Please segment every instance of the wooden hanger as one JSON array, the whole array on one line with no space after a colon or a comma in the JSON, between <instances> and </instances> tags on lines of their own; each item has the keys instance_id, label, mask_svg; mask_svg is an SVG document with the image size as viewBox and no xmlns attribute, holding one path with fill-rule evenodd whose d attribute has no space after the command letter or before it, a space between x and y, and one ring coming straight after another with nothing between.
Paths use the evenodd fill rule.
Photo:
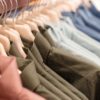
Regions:
<instances>
[{"instance_id":1,"label":"wooden hanger","mask_svg":"<svg viewBox=\"0 0 100 100\"><path fill-rule=\"evenodd\" d=\"M14 43L16 43L14 44L18 47L17 48L22 55L22 57L24 57L25 59L26 55L23 50L22 47L23 49L23 44L22 43L18 32L12 29L9 29L9 30L4 27L1 26L0 29L0 34L1 34L9 38L9 40L13 42Z\"/></svg>"},{"instance_id":2,"label":"wooden hanger","mask_svg":"<svg viewBox=\"0 0 100 100\"><path fill-rule=\"evenodd\" d=\"M20 36L18 32L12 29L5 24L6 18L5 20L6 17L4 15L4 19L3 22L4 20L3 25L0 25L0 34L4 35L5 36L16 45L17 48L22 55L22 57L24 57L25 59L26 55L22 48L23 48L23 44L21 40ZM5 5L5 6L7 6L6 2ZM5 9L6 8L8 7L5 7ZM5 2L5 1L4 0L4 2ZM5 13L5 15L6 15L6 14Z\"/></svg>"},{"instance_id":3,"label":"wooden hanger","mask_svg":"<svg viewBox=\"0 0 100 100\"><path fill-rule=\"evenodd\" d=\"M43 26L43 22L39 19L39 17L34 15L33 17L32 11L25 11L24 14L25 21L26 19L28 23L28 21L33 23L34 24L34 28L38 31L38 26ZM20 22L22 18L22 17L21 15L18 19L19 19ZM29 16L30 16L30 17L29 18Z\"/></svg>"},{"instance_id":4,"label":"wooden hanger","mask_svg":"<svg viewBox=\"0 0 100 100\"><path fill-rule=\"evenodd\" d=\"M22 38L31 42L34 42L35 37L34 36L32 33L31 28L30 29L29 25L23 23L21 24L11 23L13 24L9 26L11 27L17 31L18 31L20 35ZM17 19L16 17L16 21L17 23ZM17 0L16 0L16 4L17 2ZM17 8L16 9L17 11ZM22 20L23 20L23 19L22 18Z\"/></svg>"},{"instance_id":5,"label":"wooden hanger","mask_svg":"<svg viewBox=\"0 0 100 100\"><path fill-rule=\"evenodd\" d=\"M10 48L10 42L8 38L0 34L0 43L2 43L4 47L6 52L9 52Z\"/></svg>"},{"instance_id":6,"label":"wooden hanger","mask_svg":"<svg viewBox=\"0 0 100 100\"><path fill-rule=\"evenodd\" d=\"M43 17L45 16L41 16L40 11L38 9L34 8L33 9L32 11L25 11L25 12L24 16L28 23L31 22L31 24L34 23L35 27L34 28L38 31L39 31L38 28L38 26L42 26L43 28L44 24L44 23L46 21L46 17L44 18ZM35 5L37 5L37 2L35 2ZM33 27L32 24L31 26ZM45 20L44 22L44 20L45 18ZM36 10L36 11L35 12L35 10ZM29 18L29 16L30 16L30 17Z\"/></svg>"},{"instance_id":7,"label":"wooden hanger","mask_svg":"<svg viewBox=\"0 0 100 100\"><path fill-rule=\"evenodd\" d=\"M48 18L49 20L48 16L46 16L42 14L41 14L40 10L41 12L40 8L41 10L40 6L39 8L35 6L35 8L33 8L31 15L32 13L32 17L28 19L34 21L36 23L37 23L38 26L42 26L43 27L45 23L46 21L47 23ZM38 2L35 2L35 5L38 5ZM40 4L41 4L41 3L40 2Z\"/></svg>"},{"instance_id":8,"label":"wooden hanger","mask_svg":"<svg viewBox=\"0 0 100 100\"><path fill-rule=\"evenodd\" d=\"M30 30L34 30L38 31L38 28L36 23L27 19L27 17L31 16L28 14L30 13L26 14L26 11L23 17L22 14L16 19L15 20L16 24L21 25L26 24L32 29ZM13 19L11 18L7 18L6 23L10 25L13 23ZM22 21L22 19L23 19L23 20Z\"/></svg>"},{"instance_id":9,"label":"wooden hanger","mask_svg":"<svg viewBox=\"0 0 100 100\"><path fill-rule=\"evenodd\" d=\"M8 52L10 48L10 42L8 38L0 34L0 41L3 45L4 47L6 52ZM4 8L4 5L2 1L0 1L1 4L4 12L5 9ZM0 20L2 18L2 14L1 16Z\"/></svg>"},{"instance_id":10,"label":"wooden hanger","mask_svg":"<svg viewBox=\"0 0 100 100\"><path fill-rule=\"evenodd\" d=\"M0 55L7 56L6 52L3 45L2 44L1 42L0 45Z\"/></svg>"},{"instance_id":11,"label":"wooden hanger","mask_svg":"<svg viewBox=\"0 0 100 100\"><path fill-rule=\"evenodd\" d=\"M26 19L26 17L29 17L30 15L31 14L27 11L28 12L24 12L19 16L22 16L21 20L22 18L21 22L20 20L18 21L17 19L17 23L20 23L18 24L23 23L28 24L30 26L31 30L40 31L38 29L38 25L37 27L36 23L33 22ZM29 6L30 0L27 0L27 4L26 8ZM25 10L24 9L24 11L25 11Z\"/></svg>"},{"instance_id":12,"label":"wooden hanger","mask_svg":"<svg viewBox=\"0 0 100 100\"><path fill-rule=\"evenodd\" d=\"M43 9L45 10L41 10L43 11L41 12L50 18L50 21L55 22L59 22L59 18L57 14L57 12L56 14L53 10L47 9Z\"/></svg>"}]
</instances>

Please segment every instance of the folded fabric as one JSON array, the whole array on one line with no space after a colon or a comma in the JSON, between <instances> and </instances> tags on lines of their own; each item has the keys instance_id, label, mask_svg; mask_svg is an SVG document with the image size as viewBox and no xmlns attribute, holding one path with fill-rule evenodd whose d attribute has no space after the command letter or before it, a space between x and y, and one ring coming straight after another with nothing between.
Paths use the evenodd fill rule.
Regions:
<instances>
[{"instance_id":1,"label":"folded fabric","mask_svg":"<svg viewBox=\"0 0 100 100\"><path fill-rule=\"evenodd\" d=\"M33 42L33 45L29 45L29 43L26 44L26 43L23 44L27 45L28 49L29 48L31 49L26 52L28 53L27 54L29 59L34 59L32 60L36 63L35 64L36 69L35 69L34 68L32 65L32 63L27 66L26 64L25 61L27 61L28 64L28 61L24 59L20 58L19 60L19 58L17 59L19 66L23 66L19 68L22 70L22 74L21 76L24 86L32 90L33 90L34 90L33 87L34 89L34 85L33 82L36 83L35 81L39 78L34 77L37 76L37 73L35 73L35 70L38 70L36 71L40 74L38 75L42 75L45 79L49 81L49 83L51 83L65 94L71 98L77 100L81 99L84 100L88 100L87 97L75 88L66 81L63 79L48 67L44 64L43 65L43 60L40 55L39 51L37 50L36 49ZM50 93L51 92L47 92L49 93L48 95L44 90L43 92L43 87L41 89L40 86L37 86L37 88L35 88L35 93L36 92L46 98L50 100L52 98L53 100L53 95L50 94ZM12 51L13 55L16 55L16 50L14 45L12 45L12 49L13 49ZM41 81L43 86L44 83L44 86L46 86L45 82L43 82L43 80L42 82L43 78L42 79L40 78ZM51 93L55 94L54 93L53 91L55 90L52 91L52 89L54 89L55 88L51 88L50 90L50 88L48 89L53 92ZM48 87L44 88L47 89L49 87L50 87L49 85ZM30 50L33 52L31 54ZM27 81L27 80L29 80L28 84ZM57 98L54 100L58 100ZM37 57L37 61L36 59ZM24 66L26 65L26 67ZM32 74L33 72L33 76ZM62 96L61 98L63 98Z\"/></svg>"},{"instance_id":2,"label":"folded fabric","mask_svg":"<svg viewBox=\"0 0 100 100\"><path fill-rule=\"evenodd\" d=\"M20 57L20 54L16 48L15 44L12 44L11 48L10 53L11 54L15 56L17 56L17 62L19 66L19 68L22 72L20 76L21 76L21 79L24 86L25 87L32 91L33 91L38 94L47 99L48 100L61 100L61 98L60 98L53 93L47 88L46 89L45 85L42 84L39 77L38 76L38 75L34 61L30 59L29 54L30 54L30 50L26 48L23 49L26 51L26 52L28 56L27 59L24 59Z\"/></svg>"},{"instance_id":3,"label":"folded fabric","mask_svg":"<svg viewBox=\"0 0 100 100\"><path fill-rule=\"evenodd\" d=\"M99 76L96 74L100 72L100 66L98 66L94 64L90 61L90 62L85 59L81 58L81 56L77 56L73 54L74 53L69 51L62 49L64 48L58 48L52 45L52 46L48 43L47 39L42 38L38 33L36 36L36 37L35 42L38 49L44 60L45 65L46 64L53 70L61 76L66 80L70 82L70 83L76 87L82 92L90 99L88 100L95 100L95 99L97 95L95 94L97 90L99 89L95 88L99 86L95 83L99 82ZM89 83L89 87L88 85Z\"/></svg>"},{"instance_id":4,"label":"folded fabric","mask_svg":"<svg viewBox=\"0 0 100 100\"><path fill-rule=\"evenodd\" d=\"M72 90L67 87L69 86L66 86L60 82L58 81L60 80L56 79L57 78L53 76L50 72L52 71L54 73L53 71L49 69L49 66L48 66L43 63L43 60L40 54L38 49L37 48L35 44L33 44L32 48L31 46L31 51L33 55L37 58L37 62L38 60L39 62L41 65L42 66L37 66L37 71L39 71L39 74L40 72L43 77L44 77L56 87L61 90L64 94L68 95L69 97L73 99L78 100L81 98L84 99L82 98L87 99L83 97L83 98L79 96L78 97L78 93L77 95L71 91ZM34 61L36 59L32 57ZM48 69L49 72L48 73L46 69ZM59 75L58 78L60 77ZM45 66L45 69L44 67ZM67 81L66 82L67 84ZM74 91L74 88L73 89Z\"/></svg>"}]
</instances>

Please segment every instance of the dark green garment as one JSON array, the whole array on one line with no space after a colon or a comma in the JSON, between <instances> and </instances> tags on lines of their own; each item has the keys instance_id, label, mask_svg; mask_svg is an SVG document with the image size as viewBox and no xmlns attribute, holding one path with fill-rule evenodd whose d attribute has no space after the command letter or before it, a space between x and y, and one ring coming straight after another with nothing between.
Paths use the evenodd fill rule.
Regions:
<instances>
[{"instance_id":1,"label":"dark green garment","mask_svg":"<svg viewBox=\"0 0 100 100\"><path fill-rule=\"evenodd\" d=\"M28 53L27 53L29 57L29 59L31 57L35 63L35 65L38 73L41 74L39 75L40 78L40 80L44 86L53 93L58 96L57 97L61 98L62 100L66 100L67 99L67 100L73 100L66 95L62 91L57 88L51 83L51 81L48 80L49 77L46 76L45 75L48 75L48 73L46 74L42 72L42 73L40 71L39 67L41 67L41 66L30 51L30 50L28 50ZM41 76L43 76L42 78ZM42 74L45 74L45 75ZM40 75L42 75L40 76ZM44 78L43 78L44 77Z\"/></svg>"},{"instance_id":2,"label":"dark green garment","mask_svg":"<svg viewBox=\"0 0 100 100\"><path fill-rule=\"evenodd\" d=\"M27 74L30 73L26 70L26 73L25 74L24 73L22 79L23 80L24 84L25 87L28 87L29 89L32 89L32 87L34 87L34 84L33 83L31 83L32 75L31 74ZM68 93L71 96L71 98L74 98L72 100L82 100L82 99L79 99L77 96L74 95L73 93L69 92L69 90L66 87L63 87L63 85L59 84L59 82L56 82L55 78L54 80L52 80L53 77L51 77L51 80L52 82L54 81L55 82L57 83L55 85L57 86L57 84L60 85L60 86L57 87L60 87L60 90L61 88L64 89L63 91L65 91L66 94ZM46 79L50 79L50 75L43 71L43 68L41 66L38 65L39 67L38 68L36 67L37 70L40 70L40 72L43 76L46 77ZM35 45L32 46L32 49L36 55L39 57L39 59L41 58L41 60L38 60L43 62L42 58L39 56L39 53L36 53L37 52L37 50L35 50L36 48L35 48ZM25 64L26 65L25 62L23 62L23 60L20 59L20 60L18 60L20 63L19 65L22 65ZM53 87L54 89L53 90L54 93L56 91L56 94L59 93L59 90L56 90L55 87ZM13 50L13 54L15 53L16 54L16 49L14 48L14 44L12 50ZM31 84L29 84L27 83L26 77L27 77L28 80L28 76ZM28 50L28 55L30 55L33 58L31 52ZM69 100L68 97L65 97L65 99L64 99L64 96L62 97L62 100L66 100L66 98L67 98L67 100ZM49 90L52 89L52 86L51 87L48 84L47 87L49 86ZM87 100L87 99L83 99L83 100ZM35 61L35 59L32 60ZM28 60L27 63L29 63ZM23 67L20 68L23 69ZM34 75L36 74L36 71ZM34 78L37 79L37 77ZM45 86L45 83L44 83L44 86ZM28 69L27 67L26 69ZM26 77L24 77L26 75ZM31 69L30 70L32 71ZM30 76L27 75L30 75ZM47 74L47 76L46 75ZM49 81L51 81L49 80ZM49 83L47 82L47 83ZM29 85L27 86L27 85ZM33 49L34 49L34 50ZM29 57L30 58L30 57ZM20 61L21 61L21 62ZM21 63L22 62L22 63ZM41 70L42 70L42 71ZM24 71L23 71L24 72ZM27 72L28 72L28 73ZM46 73L46 74L45 73ZM37 75L36 75L37 76ZM41 80L41 79L40 80ZM42 79L43 80L43 79ZM43 81L42 81L43 82ZM32 85L33 84L33 85ZM63 87L63 88L62 87ZM52 90L51 90L52 91ZM43 96L43 95L42 95ZM66 95L67 96L67 95Z\"/></svg>"},{"instance_id":3,"label":"dark green garment","mask_svg":"<svg viewBox=\"0 0 100 100\"><path fill-rule=\"evenodd\" d=\"M37 58L40 64L42 65L40 66L38 64L37 69L39 71L39 73L41 73L42 76L45 77L50 82L62 91L67 95L70 96L72 98L72 100L82 100L76 95L74 93L72 93L72 91L70 91L71 90L64 86L61 82L58 81L50 72L48 72L47 70L45 70L45 67L46 67L46 69L48 68L45 64L43 64L43 59L41 58L41 56L35 44L33 44L32 48L31 48L31 52L33 53L31 55L34 54L34 56ZM36 60L33 58L34 61ZM86 98L84 100L87 100ZM58 77L59 78L59 76ZM42 67L41 67L42 66ZM45 66L45 67L44 66ZM51 70L52 71L52 70Z\"/></svg>"},{"instance_id":4,"label":"dark green garment","mask_svg":"<svg viewBox=\"0 0 100 100\"><path fill-rule=\"evenodd\" d=\"M25 87L37 93L42 96L48 100L62 100L62 99L58 97L44 86L41 82L39 76L38 78L38 74L36 70L34 62L32 60L26 59L21 58L17 57L17 61L19 68L22 72L21 77L22 82ZM10 52L14 55L12 56L18 55L16 53L16 49L14 45L13 44Z\"/></svg>"},{"instance_id":5,"label":"dark green garment","mask_svg":"<svg viewBox=\"0 0 100 100\"><path fill-rule=\"evenodd\" d=\"M58 89L54 86L48 81L40 75L38 74L41 82L47 89L48 87L48 91L49 89L52 93L58 95L56 96L62 99L60 100L72 100L72 99L63 93Z\"/></svg>"},{"instance_id":6,"label":"dark green garment","mask_svg":"<svg viewBox=\"0 0 100 100\"><path fill-rule=\"evenodd\" d=\"M40 74L41 72L41 75L47 79L48 81L49 79L49 83L50 82L65 93L65 94L70 96L73 100L79 100L81 97L81 100L88 100L83 94L69 84L59 76L47 67L43 62L43 60L35 44L34 43L32 47L30 47L30 45L26 43L25 45L29 48L30 48L30 49L32 53L31 55L30 53L30 55L34 61L36 61L37 62L35 58L31 56L34 55L36 58L37 58L41 65L40 67L39 65L36 67L39 72ZM71 88L71 92L70 90ZM77 97L78 96L80 97Z\"/></svg>"},{"instance_id":7,"label":"dark green garment","mask_svg":"<svg viewBox=\"0 0 100 100\"><path fill-rule=\"evenodd\" d=\"M22 75L21 75L24 86L29 88L30 89L35 90L32 88L35 88L34 84L35 85L40 82L35 81L33 85L32 79L33 80L37 79L36 80L38 79L37 75L39 75L39 79L42 85L46 87L44 88L48 88L47 89L58 97L59 97L59 100L61 97L61 100L73 100L71 98L64 94L64 93L54 86L48 81L40 75L36 73L36 69L31 70L32 68L31 66L30 70L29 69L28 67L24 68L28 70L23 70L23 71ZM30 50L27 50L27 54L30 56L32 56L32 52L31 54ZM36 66L40 66L36 61L35 62ZM14 52L14 49L16 54L16 50L15 50L13 45L13 50ZM29 79L30 82L29 83L27 82ZM32 71L34 74L35 75L32 75ZM32 67L33 64L31 64ZM25 71L25 75L24 73Z\"/></svg>"},{"instance_id":8,"label":"dark green garment","mask_svg":"<svg viewBox=\"0 0 100 100\"><path fill-rule=\"evenodd\" d=\"M62 91L67 95L71 97L72 99L73 100L88 100L84 95L71 86L66 82L61 80L63 80L60 76L60 79L59 76L55 74L54 73L54 72L47 67L43 62L43 60L35 44L33 42L33 44L32 48L29 44L25 43L23 43L27 46L29 47L27 48L31 48L30 49L32 53L32 55L31 53L27 55L30 55L30 56L33 60L34 61L37 63L37 67L36 67L38 72L50 82ZM69 91L71 90L66 87L70 87L72 91ZM55 78L54 79L55 75L58 79L58 80ZM34 58L36 57L38 60L38 61ZM76 96L74 93L74 92L77 94ZM39 60L40 64L38 62ZM50 72L48 72L49 69ZM48 73L52 72L51 73L51 74ZM62 84L63 82L64 84L65 85ZM80 97L77 96L78 94L79 96ZM73 93L71 92L74 91ZM53 76L52 74L53 72ZM60 81L58 81L59 79ZM35 56L32 56L33 55Z\"/></svg>"},{"instance_id":9,"label":"dark green garment","mask_svg":"<svg viewBox=\"0 0 100 100\"><path fill-rule=\"evenodd\" d=\"M76 56L72 53L74 52L67 51L61 48L58 48L50 45L48 41L39 33L37 33L36 36L35 42L37 46L39 51L41 54L43 58L45 63L57 73L61 76L68 81L82 92L90 99L88 100L97 100L95 99L97 95L96 94L97 90L98 91L97 87L98 88L97 84L99 81L99 77L98 73L100 72L100 66L96 66L94 63L90 62L89 62L85 59L79 56Z\"/></svg>"},{"instance_id":10,"label":"dark green garment","mask_svg":"<svg viewBox=\"0 0 100 100\"><path fill-rule=\"evenodd\" d=\"M60 99L50 91L42 84L40 79L42 79L37 76L40 74L36 73L36 69L32 67L36 65L33 65L33 61L30 65L25 68L24 69L22 72L21 77L22 81L24 85L24 86L33 91L37 93L46 98L48 99L46 100L53 100L51 99L58 100L62 100Z\"/></svg>"},{"instance_id":11,"label":"dark green garment","mask_svg":"<svg viewBox=\"0 0 100 100\"><path fill-rule=\"evenodd\" d=\"M47 80L48 78L50 82L51 82L57 87L61 90L66 94L68 95L73 99L74 97L74 100L77 99L77 100L79 99L75 97L75 95L77 96L81 98L83 100L87 100L87 98L79 91L71 85L66 81L63 79L57 74L53 71L47 66L43 63L43 60L40 54L38 49L37 48L35 44L34 43L31 49L30 49L32 53L33 55L34 53L34 55L40 63L41 65L42 63L42 67L38 66L39 68L37 69L41 72L38 73L43 73L41 74L45 76L43 77L47 77ZM73 92L71 93L70 94L70 91ZM76 93L74 94L76 95L71 94L74 93ZM69 90L70 90L69 92L68 90ZM46 74L47 73L49 74Z\"/></svg>"}]
</instances>

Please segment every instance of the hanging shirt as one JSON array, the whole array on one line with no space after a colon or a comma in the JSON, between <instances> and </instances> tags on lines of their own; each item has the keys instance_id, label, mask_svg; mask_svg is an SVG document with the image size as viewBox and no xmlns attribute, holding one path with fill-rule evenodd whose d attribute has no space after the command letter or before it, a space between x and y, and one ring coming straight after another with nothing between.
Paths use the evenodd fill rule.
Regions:
<instances>
[{"instance_id":1,"label":"hanging shirt","mask_svg":"<svg viewBox=\"0 0 100 100\"><path fill-rule=\"evenodd\" d=\"M17 100L15 99L20 100L27 100L25 99L30 100L46 100L41 97L37 95L22 87L21 81L19 75L18 71L17 70L18 67L17 66L16 61L14 57L8 57L0 56L0 70L1 74L0 83L0 99L3 100Z\"/></svg>"},{"instance_id":2,"label":"hanging shirt","mask_svg":"<svg viewBox=\"0 0 100 100\"><path fill-rule=\"evenodd\" d=\"M56 25L57 24L54 25L53 23L50 27L52 28L47 29L45 33L48 34L45 36L49 35L51 36L48 36L48 40L51 40L49 39L50 37L55 40L52 41L55 41L57 47L60 47L65 49L66 50L73 52L73 54L75 54L77 56L82 56L84 59L84 57L89 60L92 61L98 65L100 65L100 58L93 53L83 47L77 43L76 43L71 39L72 37L65 36L62 34L66 34L67 30L66 28L66 24L65 22L65 26L63 22L60 22L60 23ZM68 34L71 36L73 35Z\"/></svg>"}]
</instances>

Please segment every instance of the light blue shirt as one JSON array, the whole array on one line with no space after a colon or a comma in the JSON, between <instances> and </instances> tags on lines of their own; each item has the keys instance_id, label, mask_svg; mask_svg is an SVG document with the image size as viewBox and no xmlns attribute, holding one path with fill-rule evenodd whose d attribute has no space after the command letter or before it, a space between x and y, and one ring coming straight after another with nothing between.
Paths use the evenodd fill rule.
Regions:
<instances>
[{"instance_id":1,"label":"light blue shirt","mask_svg":"<svg viewBox=\"0 0 100 100\"><path fill-rule=\"evenodd\" d=\"M63 20L64 28L65 26L64 30L65 28L64 32L65 30L64 35L65 36L69 38L83 47L87 49L95 54L99 57L100 57L100 43L97 41L93 39L84 33L80 31L74 27L73 27L66 23L65 22L65 25Z\"/></svg>"},{"instance_id":2,"label":"light blue shirt","mask_svg":"<svg viewBox=\"0 0 100 100\"><path fill-rule=\"evenodd\" d=\"M57 47L63 48L67 51L71 51L72 52L74 56L81 56L83 58L93 62L98 65L100 66L100 58L93 53L91 52L87 49L83 47L77 43L76 44L74 40L73 42L73 35L70 35L70 32L69 35L68 35L65 30L65 26L61 21L59 25L59 23L57 24L50 24L52 25L48 24L52 27L52 29L48 29L47 32L56 44ZM67 28L66 29L67 31Z\"/></svg>"}]
</instances>

